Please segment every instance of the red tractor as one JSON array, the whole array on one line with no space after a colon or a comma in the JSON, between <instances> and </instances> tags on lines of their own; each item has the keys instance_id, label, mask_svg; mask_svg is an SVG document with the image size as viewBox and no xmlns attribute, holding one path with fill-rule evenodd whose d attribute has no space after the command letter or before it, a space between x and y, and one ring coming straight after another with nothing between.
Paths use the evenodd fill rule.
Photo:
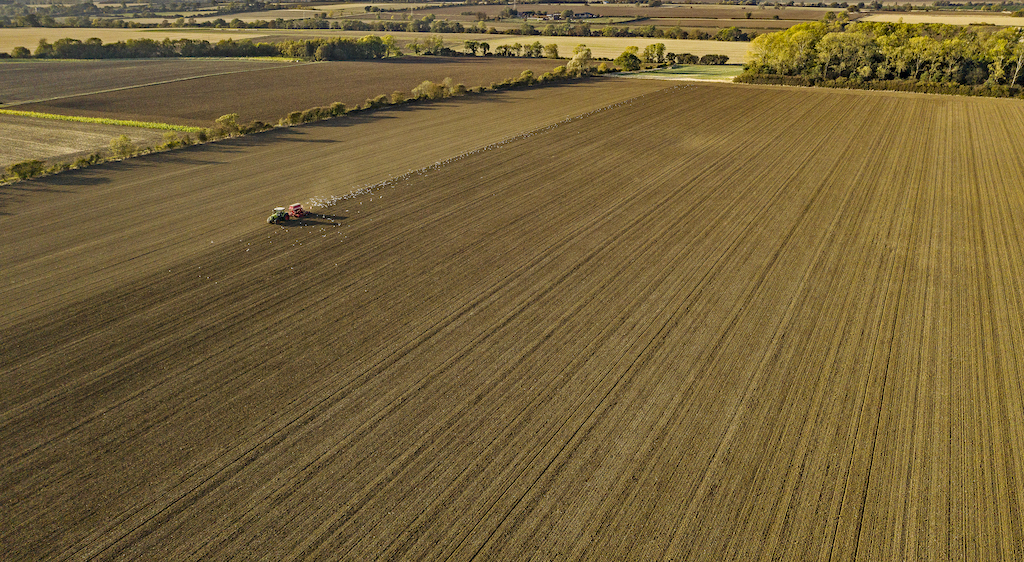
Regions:
<instances>
[{"instance_id":1,"label":"red tractor","mask_svg":"<svg viewBox=\"0 0 1024 562\"><path fill-rule=\"evenodd\" d=\"M292 219L299 219L309 214L309 213L302 208L301 204L297 203L289 206L288 208L280 207L275 208L266 221L270 224L274 224L286 221Z\"/></svg>"}]
</instances>

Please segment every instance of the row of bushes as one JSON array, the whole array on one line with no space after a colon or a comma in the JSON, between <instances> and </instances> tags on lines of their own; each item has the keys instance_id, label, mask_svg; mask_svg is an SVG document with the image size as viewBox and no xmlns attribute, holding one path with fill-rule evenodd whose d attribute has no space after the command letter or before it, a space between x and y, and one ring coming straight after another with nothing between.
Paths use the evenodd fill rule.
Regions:
<instances>
[{"instance_id":1,"label":"row of bushes","mask_svg":"<svg viewBox=\"0 0 1024 562\"><path fill-rule=\"evenodd\" d=\"M472 94L568 80L597 73L604 73L616 70L603 62L596 68L589 66L590 50L577 48L577 52L569 66L560 66L537 77L531 70L524 71L519 77L493 83L486 87L469 88L448 78L440 83L425 81L412 89L411 96L397 91L388 96L382 95L368 99L361 107L349 108L340 101L328 106L292 112L278 121L277 126L284 127L336 118L360 111L366 111L427 100L435 100ZM238 114L228 114L217 119L213 127L199 130L194 138L190 133L169 131L164 134L165 142L155 147L138 147L124 134L112 140L108 151L94 153L71 162L62 162L49 165L39 160L28 160L11 165L0 178L0 182L7 182L62 172L66 170L83 168L114 160L169 150L224 138L255 133L271 129L275 126L258 120L245 125L238 123Z\"/></svg>"},{"instance_id":2,"label":"row of bushes","mask_svg":"<svg viewBox=\"0 0 1024 562\"><path fill-rule=\"evenodd\" d=\"M59 173L67 170L83 168L96 165L107 161L121 159L136 155L154 153L190 145L197 143L190 134L169 131L165 133L165 142L158 146L145 148L136 146L127 135L121 135L111 141L109 151L105 152L96 152L79 158L72 162L59 162L48 165L44 162L39 160L29 160L17 163L7 167L4 174L0 176L0 182L6 182L29 179L34 177ZM205 142L210 139L211 134L204 130L198 134L198 142Z\"/></svg>"}]
</instances>

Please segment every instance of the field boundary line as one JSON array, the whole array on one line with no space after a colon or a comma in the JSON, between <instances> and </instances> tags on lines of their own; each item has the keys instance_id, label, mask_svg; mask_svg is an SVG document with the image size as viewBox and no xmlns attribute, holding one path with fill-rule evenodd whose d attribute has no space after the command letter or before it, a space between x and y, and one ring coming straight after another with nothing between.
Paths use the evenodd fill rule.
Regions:
<instances>
[{"instance_id":1,"label":"field boundary line","mask_svg":"<svg viewBox=\"0 0 1024 562\"><path fill-rule=\"evenodd\" d=\"M130 127L167 130L173 130L198 133L204 129L200 127L154 122L147 122L94 117L74 116L40 112L0 109L0 115L9 115L14 116L55 120Z\"/></svg>"},{"instance_id":2,"label":"field boundary line","mask_svg":"<svg viewBox=\"0 0 1024 562\"><path fill-rule=\"evenodd\" d=\"M259 70L271 70L268 68L237 70L220 72L172 79L120 87L54 97L23 101L4 104L5 106L10 107L29 104L50 102L52 101L86 96L120 91L133 89L167 84L197 79L243 73L253 72ZM315 64L312 62L304 62L299 65Z\"/></svg>"}]
</instances>

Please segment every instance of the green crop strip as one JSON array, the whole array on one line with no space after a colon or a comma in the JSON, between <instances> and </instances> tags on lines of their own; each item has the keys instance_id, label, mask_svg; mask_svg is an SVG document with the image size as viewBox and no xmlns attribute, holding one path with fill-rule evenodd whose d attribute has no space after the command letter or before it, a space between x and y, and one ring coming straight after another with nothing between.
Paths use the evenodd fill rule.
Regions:
<instances>
[{"instance_id":1,"label":"green crop strip","mask_svg":"<svg viewBox=\"0 0 1024 562\"><path fill-rule=\"evenodd\" d=\"M26 111L0 109L0 114L67 121L119 126L178 131L197 133L205 129L199 127L176 125L165 123L150 122L74 116Z\"/></svg>"}]
</instances>

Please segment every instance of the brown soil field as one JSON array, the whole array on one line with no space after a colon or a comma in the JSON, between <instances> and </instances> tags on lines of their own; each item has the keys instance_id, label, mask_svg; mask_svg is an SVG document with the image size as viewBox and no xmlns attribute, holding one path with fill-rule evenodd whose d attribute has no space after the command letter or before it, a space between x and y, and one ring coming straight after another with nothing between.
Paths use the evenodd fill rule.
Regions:
<instances>
[{"instance_id":1,"label":"brown soil field","mask_svg":"<svg viewBox=\"0 0 1024 562\"><path fill-rule=\"evenodd\" d=\"M498 94L279 131L24 183L3 199L0 354L0 543L10 559L681 560L1010 560L1023 558L1024 388L1023 194L1024 107L1017 101L883 93L605 79L569 86ZM269 206L350 193L302 225L271 227L262 222Z\"/></svg>"},{"instance_id":2,"label":"brown soil field","mask_svg":"<svg viewBox=\"0 0 1024 562\"><path fill-rule=\"evenodd\" d=\"M0 169L21 161L36 159L49 162L67 161L109 148L111 140L123 134L128 136L139 146L154 146L164 143L164 133L158 130L60 121L5 115L0 115Z\"/></svg>"},{"instance_id":3,"label":"brown soil field","mask_svg":"<svg viewBox=\"0 0 1024 562\"><path fill-rule=\"evenodd\" d=\"M274 123L291 112L341 102L351 107L363 104L368 98L401 90L410 96L411 90L425 80L439 82L448 77L469 87L482 86L516 77L529 68L539 75L557 66L560 62L546 59L479 57L404 57L375 61L344 61L309 64L291 64L275 63L267 68L255 67L252 71L215 75L87 95L74 96L40 103L20 104L17 109L61 114L163 122L187 125L210 126L216 118L228 113L238 113L243 123L256 119Z\"/></svg>"},{"instance_id":4,"label":"brown soil field","mask_svg":"<svg viewBox=\"0 0 1024 562\"><path fill-rule=\"evenodd\" d=\"M149 85L208 76L228 74L299 64L295 63L232 59L148 59L144 60L101 60L79 61L65 60L57 61L35 60L21 62L8 60L0 63L0 104L6 108L23 103Z\"/></svg>"}]
</instances>

